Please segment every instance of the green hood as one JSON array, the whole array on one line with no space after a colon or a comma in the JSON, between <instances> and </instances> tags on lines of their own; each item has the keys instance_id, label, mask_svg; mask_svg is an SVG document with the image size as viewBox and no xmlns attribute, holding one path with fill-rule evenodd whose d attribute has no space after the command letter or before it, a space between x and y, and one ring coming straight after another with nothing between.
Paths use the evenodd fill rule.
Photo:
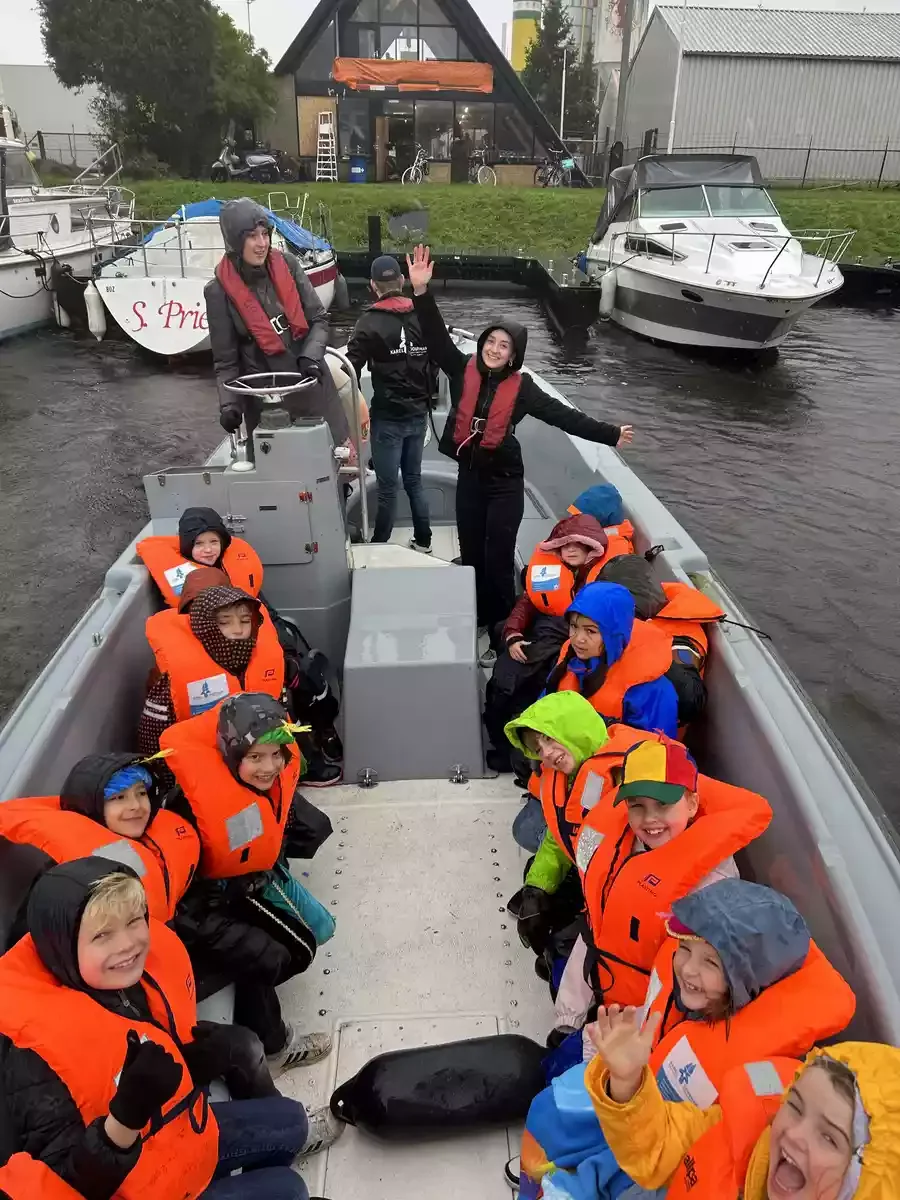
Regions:
<instances>
[{"instance_id":1,"label":"green hood","mask_svg":"<svg viewBox=\"0 0 900 1200\"><path fill-rule=\"evenodd\" d=\"M538 757L523 744L520 732L525 729L534 730L562 744L573 756L579 766L598 751L608 740L606 725L590 703L580 693L573 691L561 691L543 697L504 727L506 735L513 746L530 758Z\"/></svg>"}]
</instances>

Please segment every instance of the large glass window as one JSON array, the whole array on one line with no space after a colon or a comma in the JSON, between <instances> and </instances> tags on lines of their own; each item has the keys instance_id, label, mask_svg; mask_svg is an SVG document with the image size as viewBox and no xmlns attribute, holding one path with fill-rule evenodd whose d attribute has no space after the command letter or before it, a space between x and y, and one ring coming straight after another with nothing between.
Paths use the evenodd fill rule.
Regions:
<instances>
[{"instance_id":1,"label":"large glass window","mask_svg":"<svg viewBox=\"0 0 900 1200\"><path fill-rule=\"evenodd\" d=\"M706 191L713 216L729 216L733 215L752 216L777 216L777 210L762 187L730 187L706 185Z\"/></svg>"},{"instance_id":2,"label":"large glass window","mask_svg":"<svg viewBox=\"0 0 900 1200\"><path fill-rule=\"evenodd\" d=\"M344 155L355 154L368 154L371 150L371 143L369 113L369 102L367 98L349 97L338 100L340 153Z\"/></svg>"},{"instance_id":3,"label":"large glass window","mask_svg":"<svg viewBox=\"0 0 900 1200\"><path fill-rule=\"evenodd\" d=\"M371 21L377 23L379 18L378 7L378 0L360 0L360 1L349 20L365 22Z\"/></svg>"},{"instance_id":4,"label":"large glass window","mask_svg":"<svg viewBox=\"0 0 900 1200\"><path fill-rule=\"evenodd\" d=\"M450 160L450 146L453 128L453 103L449 101L415 101L415 131L416 141L422 145L430 158L436 160Z\"/></svg>"},{"instance_id":5,"label":"large glass window","mask_svg":"<svg viewBox=\"0 0 900 1200\"><path fill-rule=\"evenodd\" d=\"M493 103L456 102L456 120L470 145L471 151L486 149L490 155L493 149L494 133L494 107Z\"/></svg>"},{"instance_id":6,"label":"large glass window","mask_svg":"<svg viewBox=\"0 0 900 1200\"><path fill-rule=\"evenodd\" d=\"M675 216L708 216L709 212L702 186L665 189L645 190L640 193L640 216L664 217Z\"/></svg>"},{"instance_id":7,"label":"large glass window","mask_svg":"<svg viewBox=\"0 0 900 1200\"><path fill-rule=\"evenodd\" d=\"M409 25L382 25L380 31L381 58L396 61L415 61L419 58L417 31L416 24Z\"/></svg>"},{"instance_id":8,"label":"large glass window","mask_svg":"<svg viewBox=\"0 0 900 1200\"><path fill-rule=\"evenodd\" d=\"M378 30L376 26L368 26L355 23L351 23L344 27L341 50L344 57L367 58L378 58Z\"/></svg>"},{"instance_id":9,"label":"large glass window","mask_svg":"<svg viewBox=\"0 0 900 1200\"><path fill-rule=\"evenodd\" d=\"M417 0L381 0L380 11L380 18L382 22L410 22L414 24L418 21L417 6Z\"/></svg>"},{"instance_id":10,"label":"large glass window","mask_svg":"<svg viewBox=\"0 0 900 1200\"><path fill-rule=\"evenodd\" d=\"M434 27L420 26L419 52L422 60L455 60L457 56L457 35L455 29L448 27Z\"/></svg>"},{"instance_id":11,"label":"large glass window","mask_svg":"<svg viewBox=\"0 0 900 1200\"><path fill-rule=\"evenodd\" d=\"M423 25L449 25L453 23L446 16L437 0L419 0L419 22Z\"/></svg>"},{"instance_id":12,"label":"large glass window","mask_svg":"<svg viewBox=\"0 0 900 1200\"><path fill-rule=\"evenodd\" d=\"M25 151L18 151L10 148L6 153L6 160L7 174L6 179L7 185L14 187L23 186L30 187L34 186L41 187L41 181L31 162L27 157ZM452 105L448 106L452 109Z\"/></svg>"},{"instance_id":13,"label":"large glass window","mask_svg":"<svg viewBox=\"0 0 900 1200\"><path fill-rule=\"evenodd\" d=\"M474 61L479 61L474 54L465 43L464 39L461 35L458 40L458 56L459 60Z\"/></svg>"},{"instance_id":14,"label":"large glass window","mask_svg":"<svg viewBox=\"0 0 900 1200\"><path fill-rule=\"evenodd\" d=\"M336 49L334 21L332 21L302 58L296 75L298 80L313 81L327 81L331 75Z\"/></svg>"},{"instance_id":15,"label":"large glass window","mask_svg":"<svg viewBox=\"0 0 900 1200\"><path fill-rule=\"evenodd\" d=\"M533 152L533 130L531 125L514 104L495 104L495 137L498 153L501 157L531 159Z\"/></svg>"}]
</instances>

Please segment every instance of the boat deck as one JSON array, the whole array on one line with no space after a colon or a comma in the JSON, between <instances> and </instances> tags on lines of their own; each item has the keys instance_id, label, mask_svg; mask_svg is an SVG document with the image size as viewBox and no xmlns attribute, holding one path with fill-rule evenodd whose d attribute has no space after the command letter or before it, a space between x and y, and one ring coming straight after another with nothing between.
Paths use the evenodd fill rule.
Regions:
<instances>
[{"instance_id":1,"label":"boat deck","mask_svg":"<svg viewBox=\"0 0 900 1200\"><path fill-rule=\"evenodd\" d=\"M335 1033L335 1051L324 1063L290 1072L279 1079L280 1090L312 1108L327 1103L333 1090L372 1057L386 1051L505 1032L517 1032L543 1042L554 1021L547 988L534 974L532 955L523 949L504 903L521 884L526 857L509 832L522 801L509 776L457 785L442 780L383 783L369 791L348 785L309 795L330 815L335 831L311 863L294 861L294 872L331 910L338 921L335 937L321 949L312 967L280 989L286 1016L305 1030L328 1029ZM425 1195L439 1183L441 1194L507 1200L510 1194L502 1173L505 1160L518 1153L519 1129L510 1129L410 1145L381 1143L350 1126L331 1150L301 1165L310 1193L345 1200L401 1200Z\"/></svg>"}]
</instances>

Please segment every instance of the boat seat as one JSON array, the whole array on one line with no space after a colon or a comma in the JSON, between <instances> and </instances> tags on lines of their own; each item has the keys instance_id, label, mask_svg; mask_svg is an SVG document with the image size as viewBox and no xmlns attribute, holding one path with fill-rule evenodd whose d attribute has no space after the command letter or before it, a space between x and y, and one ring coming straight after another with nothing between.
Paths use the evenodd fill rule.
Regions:
<instances>
[{"instance_id":1,"label":"boat seat","mask_svg":"<svg viewBox=\"0 0 900 1200\"><path fill-rule=\"evenodd\" d=\"M358 569L353 576L350 627L344 664L343 709L346 781L355 784L361 771L372 769L380 780L448 778L456 764L464 767L470 777L484 777L481 719L481 686L476 647L477 633L474 571L468 567L436 567L417 565Z\"/></svg>"}]
</instances>

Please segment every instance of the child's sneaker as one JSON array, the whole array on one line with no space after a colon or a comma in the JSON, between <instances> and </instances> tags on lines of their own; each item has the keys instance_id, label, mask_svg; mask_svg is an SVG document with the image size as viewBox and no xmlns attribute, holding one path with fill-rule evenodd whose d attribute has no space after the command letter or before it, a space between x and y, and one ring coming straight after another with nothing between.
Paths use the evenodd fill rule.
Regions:
<instances>
[{"instance_id":1,"label":"child's sneaker","mask_svg":"<svg viewBox=\"0 0 900 1200\"><path fill-rule=\"evenodd\" d=\"M333 1115L329 1107L324 1107L307 1113L308 1121L308 1134L307 1139L298 1157L304 1157L316 1154L330 1147L341 1135L346 1127L344 1123Z\"/></svg>"},{"instance_id":2,"label":"child's sneaker","mask_svg":"<svg viewBox=\"0 0 900 1200\"><path fill-rule=\"evenodd\" d=\"M520 1185L520 1156L515 1156L506 1163L504 1171L504 1177L509 1186L518 1192Z\"/></svg>"},{"instance_id":3,"label":"child's sneaker","mask_svg":"<svg viewBox=\"0 0 900 1200\"><path fill-rule=\"evenodd\" d=\"M425 546L418 543L413 537L408 543L409 548L417 552L427 555L432 555L432 549L431 545Z\"/></svg>"},{"instance_id":4,"label":"child's sneaker","mask_svg":"<svg viewBox=\"0 0 900 1200\"><path fill-rule=\"evenodd\" d=\"M266 1057L272 1079L295 1067L311 1065L327 1056L333 1048L333 1040L330 1034L323 1032L300 1034L291 1023L285 1022L287 1034L285 1045L281 1051Z\"/></svg>"}]
</instances>

